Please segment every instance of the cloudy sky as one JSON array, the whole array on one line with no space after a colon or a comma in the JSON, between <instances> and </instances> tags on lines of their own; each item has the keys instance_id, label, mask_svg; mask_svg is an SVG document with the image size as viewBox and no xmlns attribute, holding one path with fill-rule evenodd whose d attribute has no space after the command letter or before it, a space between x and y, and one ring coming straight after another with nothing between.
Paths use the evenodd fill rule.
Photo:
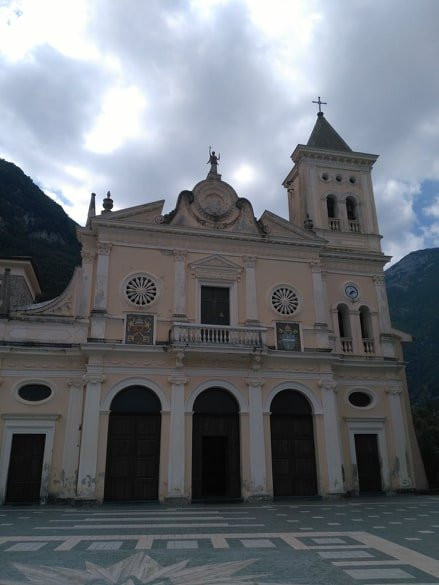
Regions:
<instances>
[{"instance_id":1,"label":"cloudy sky","mask_svg":"<svg viewBox=\"0 0 439 585\"><path fill-rule=\"evenodd\" d=\"M412 250L439 245L439 1L435 0L192 0L0 0L0 156L17 164L77 222L84 224L91 190L97 193L98 204L110 189L117 209L165 198L167 211L173 208L179 191L190 188L207 174L208 145L221 153L220 173L241 195L251 200L258 217L266 208L287 217L286 195L280 183L291 168L290 155L297 143L306 143L315 121L317 95L327 102L324 115L354 150L381 155L374 169L374 180L384 251L398 259Z\"/></svg>"}]
</instances>

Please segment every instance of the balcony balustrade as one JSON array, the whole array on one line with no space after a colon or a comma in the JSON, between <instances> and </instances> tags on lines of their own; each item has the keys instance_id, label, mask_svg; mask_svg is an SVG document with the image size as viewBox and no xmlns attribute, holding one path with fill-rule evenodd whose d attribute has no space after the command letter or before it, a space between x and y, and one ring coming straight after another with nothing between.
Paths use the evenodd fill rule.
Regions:
<instances>
[{"instance_id":1,"label":"balcony balustrade","mask_svg":"<svg viewBox=\"0 0 439 585\"><path fill-rule=\"evenodd\" d=\"M349 231L355 233L360 233L360 224L359 220L348 220Z\"/></svg>"},{"instance_id":2,"label":"balcony balustrade","mask_svg":"<svg viewBox=\"0 0 439 585\"><path fill-rule=\"evenodd\" d=\"M245 348L249 349L258 348L264 348L266 344L266 328L260 327L241 327L213 325L178 323L174 323L171 330L170 340L172 344L196 347L201 347Z\"/></svg>"},{"instance_id":3,"label":"balcony balustrade","mask_svg":"<svg viewBox=\"0 0 439 585\"><path fill-rule=\"evenodd\" d=\"M374 340L372 339L367 338L363 338L363 348L365 353L368 354L375 354L375 349Z\"/></svg>"},{"instance_id":4,"label":"balcony balustrade","mask_svg":"<svg viewBox=\"0 0 439 585\"><path fill-rule=\"evenodd\" d=\"M341 337L340 340L342 353L353 353L353 347L352 338L348 337Z\"/></svg>"},{"instance_id":5,"label":"balcony balustrade","mask_svg":"<svg viewBox=\"0 0 439 585\"><path fill-rule=\"evenodd\" d=\"M340 231L340 219L336 218L328 218L328 226L331 231Z\"/></svg>"}]
</instances>

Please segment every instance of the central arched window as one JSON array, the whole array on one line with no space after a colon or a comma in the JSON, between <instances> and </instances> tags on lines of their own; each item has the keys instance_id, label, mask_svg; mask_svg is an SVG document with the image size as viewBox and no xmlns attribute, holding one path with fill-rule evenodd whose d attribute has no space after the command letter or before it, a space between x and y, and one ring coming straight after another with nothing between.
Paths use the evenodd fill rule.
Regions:
<instances>
[{"instance_id":1,"label":"central arched window","mask_svg":"<svg viewBox=\"0 0 439 585\"><path fill-rule=\"evenodd\" d=\"M365 306L360 306L359 313L361 332L364 352L370 354L375 352L373 336L372 320L371 315L369 308Z\"/></svg>"},{"instance_id":2,"label":"central arched window","mask_svg":"<svg viewBox=\"0 0 439 585\"><path fill-rule=\"evenodd\" d=\"M326 203L328 222L328 228L333 231L340 231L340 221L338 217L337 201L335 195L328 195L326 198Z\"/></svg>"},{"instance_id":3,"label":"central arched window","mask_svg":"<svg viewBox=\"0 0 439 585\"><path fill-rule=\"evenodd\" d=\"M343 353L353 353L352 337L350 320L348 307L344 304L339 304L337 308L338 325L341 347Z\"/></svg>"}]
</instances>

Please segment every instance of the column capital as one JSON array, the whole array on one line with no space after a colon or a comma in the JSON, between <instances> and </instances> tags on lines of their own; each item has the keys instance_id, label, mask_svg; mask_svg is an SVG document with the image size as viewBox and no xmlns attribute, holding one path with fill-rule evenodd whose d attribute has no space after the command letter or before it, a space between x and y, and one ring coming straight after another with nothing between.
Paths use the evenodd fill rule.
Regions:
<instances>
[{"instance_id":1,"label":"column capital","mask_svg":"<svg viewBox=\"0 0 439 585\"><path fill-rule=\"evenodd\" d=\"M103 383L105 380L105 376L97 374L85 374L83 377L84 382L87 384L96 384Z\"/></svg>"},{"instance_id":2,"label":"column capital","mask_svg":"<svg viewBox=\"0 0 439 585\"><path fill-rule=\"evenodd\" d=\"M246 268L255 268L256 264L256 257L252 256L244 256L243 258L244 264Z\"/></svg>"},{"instance_id":3,"label":"column capital","mask_svg":"<svg viewBox=\"0 0 439 585\"><path fill-rule=\"evenodd\" d=\"M384 286L385 284L385 276L380 274L381 275L373 275L373 277L372 277L375 284L378 285Z\"/></svg>"},{"instance_id":4,"label":"column capital","mask_svg":"<svg viewBox=\"0 0 439 585\"><path fill-rule=\"evenodd\" d=\"M98 242L97 247L99 256L100 255L109 255L112 247L112 244L108 242Z\"/></svg>"},{"instance_id":5,"label":"column capital","mask_svg":"<svg viewBox=\"0 0 439 585\"><path fill-rule=\"evenodd\" d=\"M85 381L83 376L83 379L81 380L77 379L79 380L69 379L67 382L67 386L72 390L82 390Z\"/></svg>"},{"instance_id":6,"label":"column capital","mask_svg":"<svg viewBox=\"0 0 439 585\"><path fill-rule=\"evenodd\" d=\"M95 257L95 251L87 250L83 249L81 250L81 254L82 262L85 263L92 263Z\"/></svg>"},{"instance_id":7,"label":"column capital","mask_svg":"<svg viewBox=\"0 0 439 585\"><path fill-rule=\"evenodd\" d=\"M245 383L250 387L255 387L260 388L264 385L265 381L263 379L259 378L246 378Z\"/></svg>"},{"instance_id":8,"label":"column capital","mask_svg":"<svg viewBox=\"0 0 439 585\"><path fill-rule=\"evenodd\" d=\"M322 271L322 265L320 261L318 260L314 260L309 262L310 265L313 273L321 273Z\"/></svg>"},{"instance_id":9,"label":"column capital","mask_svg":"<svg viewBox=\"0 0 439 585\"><path fill-rule=\"evenodd\" d=\"M189 382L189 378L181 374L176 374L170 375L168 378L168 382L172 384L179 385L183 385Z\"/></svg>"},{"instance_id":10,"label":"column capital","mask_svg":"<svg viewBox=\"0 0 439 585\"><path fill-rule=\"evenodd\" d=\"M395 385L393 386L387 386L385 389L385 393L389 395L398 395L402 394L402 389L400 385Z\"/></svg>"},{"instance_id":11,"label":"column capital","mask_svg":"<svg viewBox=\"0 0 439 585\"><path fill-rule=\"evenodd\" d=\"M173 248L172 253L176 261L185 261L186 257L187 257L188 251L186 250L182 250L174 249Z\"/></svg>"},{"instance_id":12,"label":"column capital","mask_svg":"<svg viewBox=\"0 0 439 585\"><path fill-rule=\"evenodd\" d=\"M336 388L337 384L336 383L333 379L323 378L318 381L318 385L322 390L326 390L330 391L337 392Z\"/></svg>"}]
</instances>

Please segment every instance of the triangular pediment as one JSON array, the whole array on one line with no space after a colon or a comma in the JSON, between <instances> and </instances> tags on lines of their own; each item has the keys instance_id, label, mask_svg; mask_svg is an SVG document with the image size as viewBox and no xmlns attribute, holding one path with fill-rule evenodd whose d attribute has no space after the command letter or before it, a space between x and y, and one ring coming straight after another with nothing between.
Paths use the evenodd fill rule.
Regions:
<instances>
[{"instance_id":1,"label":"triangular pediment","mask_svg":"<svg viewBox=\"0 0 439 585\"><path fill-rule=\"evenodd\" d=\"M286 237L296 241L300 240L304 242L324 243L327 241L318 236L313 232L309 230L306 230L295 225L281 217L269 211L265 210L260 219L260 220L268 230L270 238L274 238L278 237L282 238Z\"/></svg>"},{"instance_id":2,"label":"triangular pediment","mask_svg":"<svg viewBox=\"0 0 439 585\"><path fill-rule=\"evenodd\" d=\"M104 213L93 218L93 222L105 221L106 222L111 221L123 223L123 222L144 223L150 224L157 223L157 218L161 217L165 200L157 201L115 211Z\"/></svg>"},{"instance_id":3,"label":"triangular pediment","mask_svg":"<svg viewBox=\"0 0 439 585\"><path fill-rule=\"evenodd\" d=\"M205 277L214 275L219 277L238 279L242 271L242 266L239 265L228 259L227 259L220 255L210 255L210 256L194 262L190 264L190 267L192 274L198 277Z\"/></svg>"}]
</instances>

